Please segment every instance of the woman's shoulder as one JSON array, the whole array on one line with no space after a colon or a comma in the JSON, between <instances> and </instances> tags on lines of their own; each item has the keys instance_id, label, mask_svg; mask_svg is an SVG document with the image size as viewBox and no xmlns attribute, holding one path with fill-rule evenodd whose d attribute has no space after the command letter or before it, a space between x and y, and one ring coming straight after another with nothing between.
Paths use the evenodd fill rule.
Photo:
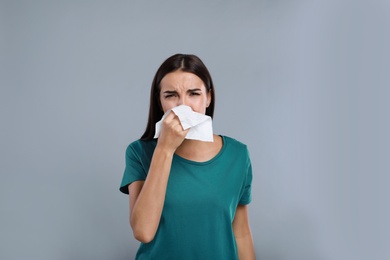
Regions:
<instances>
[{"instance_id":1,"label":"woman's shoulder","mask_svg":"<svg viewBox=\"0 0 390 260\"><path fill-rule=\"evenodd\" d=\"M157 143L157 139L145 140L144 140L139 139L134 141L129 144L126 150L127 153L132 153L141 154L146 152L147 153L153 153Z\"/></svg>"},{"instance_id":2,"label":"woman's shoulder","mask_svg":"<svg viewBox=\"0 0 390 260\"><path fill-rule=\"evenodd\" d=\"M224 143L225 144L229 146L232 146L236 148L247 149L247 145L240 141L234 138L228 136L222 135L221 136Z\"/></svg>"},{"instance_id":3,"label":"woman's shoulder","mask_svg":"<svg viewBox=\"0 0 390 260\"><path fill-rule=\"evenodd\" d=\"M234 138L227 136L221 136L224 142L224 154L229 157L233 159L232 160L244 162L246 165L250 164L250 153L246 144Z\"/></svg>"}]
</instances>

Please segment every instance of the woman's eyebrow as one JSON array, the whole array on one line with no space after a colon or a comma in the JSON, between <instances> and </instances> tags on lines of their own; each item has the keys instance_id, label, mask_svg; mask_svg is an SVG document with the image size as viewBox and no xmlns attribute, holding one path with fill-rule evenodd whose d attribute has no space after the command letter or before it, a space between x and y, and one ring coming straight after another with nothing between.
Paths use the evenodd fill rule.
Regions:
<instances>
[{"instance_id":1,"label":"woman's eyebrow","mask_svg":"<svg viewBox=\"0 0 390 260\"><path fill-rule=\"evenodd\" d=\"M174 94L178 92L174 90L168 90L163 92L165 94Z\"/></svg>"},{"instance_id":2,"label":"woman's eyebrow","mask_svg":"<svg viewBox=\"0 0 390 260\"><path fill-rule=\"evenodd\" d=\"M187 90L187 92L191 92L200 91L202 90L199 88L194 88L196 89L191 89Z\"/></svg>"}]
</instances>

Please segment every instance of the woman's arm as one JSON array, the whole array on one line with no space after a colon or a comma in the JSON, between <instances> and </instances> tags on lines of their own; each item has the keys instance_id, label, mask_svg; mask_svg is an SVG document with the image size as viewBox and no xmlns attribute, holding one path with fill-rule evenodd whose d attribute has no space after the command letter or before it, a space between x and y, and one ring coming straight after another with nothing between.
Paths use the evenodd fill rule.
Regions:
<instances>
[{"instance_id":1,"label":"woman's arm","mask_svg":"<svg viewBox=\"0 0 390 260\"><path fill-rule=\"evenodd\" d=\"M236 240L238 251L239 260L255 260L255 254L253 241L249 223L248 212L248 207L245 205L238 205L233 223L233 229Z\"/></svg>"},{"instance_id":2,"label":"woman's arm","mask_svg":"<svg viewBox=\"0 0 390 260\"><path fill-rule=\"evenodd\" d=\"M130 211L130 223L135 238L143 243L147 243L153 240L159 224L164 203L166 191L173 155L176 149L183 141L185 136L188 131L183 131L182 127L178 118L171 112L164 120L161 131L152 159L148 174L145 181L136 181L129 185Z\"/></svg>"}]
</instances>

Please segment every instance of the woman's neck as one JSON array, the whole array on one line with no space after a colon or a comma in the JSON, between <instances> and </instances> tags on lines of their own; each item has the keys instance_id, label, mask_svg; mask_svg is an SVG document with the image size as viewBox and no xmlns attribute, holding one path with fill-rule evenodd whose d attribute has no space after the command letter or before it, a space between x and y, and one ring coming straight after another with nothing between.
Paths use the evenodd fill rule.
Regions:
<instances>
[{"instance_id":1,"label":"woman's neck","mask_svg":"<svg viewBox=\"0 0 390 260\"><path fill-rule=\"evenodd\" d=\"M175 153L181 157L190 160L200 162L208 161L218 154L222 147L222 139L220 136L214 135L214 142L204 142L202 141L185 139L181 145L177 149Z\"/></svg>"}]
</instances>

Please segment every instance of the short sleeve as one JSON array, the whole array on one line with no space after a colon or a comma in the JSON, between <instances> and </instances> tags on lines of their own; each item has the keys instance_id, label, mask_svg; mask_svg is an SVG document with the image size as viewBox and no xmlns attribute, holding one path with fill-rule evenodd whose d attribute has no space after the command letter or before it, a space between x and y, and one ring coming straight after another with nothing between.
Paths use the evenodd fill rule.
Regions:
<instances>
[{"instance_id":1,"label":"short sleeve","mask_svg":"<svg viewBox=\"0 0 390 260\"><path fill-rule=\"evenodd\" d=\"M244 205L246 205L250 203L252 199L251 191L252 181L252 167L251 162L249 157L249 153L246 154L248 154L247 159L247 166L245 174L245 179L244 183L242 187L240 201L239 199L239 204Z\"/></svg>"},{"instance_id":2,"label":"short sleeve","mask_svg":"<svg viewBox=\"0 0 390 260\"><path fill-rule=\"evenodd\" d=\"M130 144L126 150L126 159L125 157L126 164L122 180L120 187L120 191L126 194L129 194L128 185L135 181L141 180L145 180L147 175L143 164L141 159L142 157L142 146L137 145L136 141L135 143Z\"/></svg>"}]
</instances>

